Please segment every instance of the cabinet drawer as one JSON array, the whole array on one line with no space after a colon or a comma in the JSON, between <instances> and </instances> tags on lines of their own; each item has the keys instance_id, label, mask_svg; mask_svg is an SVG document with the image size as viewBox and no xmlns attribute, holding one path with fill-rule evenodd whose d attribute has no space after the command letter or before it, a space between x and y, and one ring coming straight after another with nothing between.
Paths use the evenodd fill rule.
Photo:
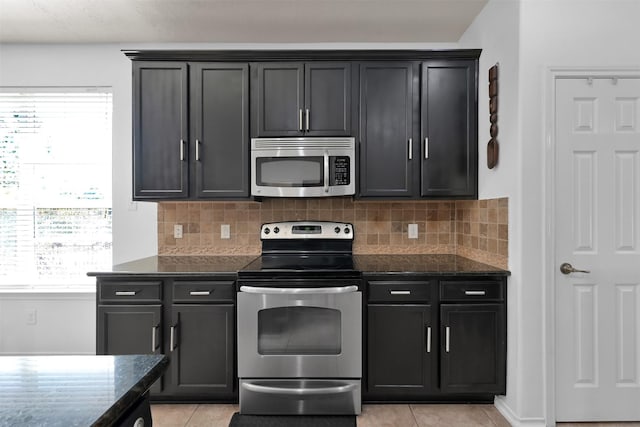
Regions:
<instances>
[{"instance_id":1,"label":"cabinet drawer","mask_svg":"<svg viewBox=\"0 0 640 427\"><path fill-rule=\"evenodd\" d=\"M99 286L99 297L102 302L123 302L127 301L140 303L141 302L161 302L162 298L162 281L125 281L101 282Z\"/></svg>"},{"instance_id":2,"label":"cabinet drawer","mask_svg":"<svg viewBox=\"0 0 640 427\"><path fill-rule=\"evenodd\" d=\"M180 303L218 302L233 302L235 299L235 289L233 280L223 281L176 281L173 285L173 302Z\"/></svg>"},{"instance_id":3,"label":"cabinet drawer","mask_svg":"<svg viewBox=\"0 0 640 427\"><path fill-rule=\"evenodd\" d=\"M426 281L369 281L369 291L368 302L425 302L430 300L430 282Z\"/></svg>"},{"instance_id":4,"label":"cabinet drawer","mask_svg":"<svg viewBox=\"0 0 640 427\"><path fill-rule=\"evenodd\" d=\"M440 297L441 301L500 301L504 300L504 287L500 281L493 281L489 280L485 281L467 281L462 280L458 281L440 281Z\"/></svg>"}]
</instances>

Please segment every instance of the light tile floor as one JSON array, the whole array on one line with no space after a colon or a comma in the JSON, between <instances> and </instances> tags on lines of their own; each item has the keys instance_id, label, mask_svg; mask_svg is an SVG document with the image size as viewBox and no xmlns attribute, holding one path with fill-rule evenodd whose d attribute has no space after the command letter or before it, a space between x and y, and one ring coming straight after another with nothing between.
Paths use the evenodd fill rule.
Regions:
<instances>
[{"instance_id":1,"label":"light tile floor","mask_svg":"<svg viewBox=\"0 0 640 427\"><path fill-rule=\"evenodd\" d=\"M357 419L357 427L471 427L509 427L509 423L503 418L493 405L443 404L432 405L412 404L389 404L387 405L363 405L363 412ZM153 404L152 408L153 426L159 427L227 427L232 414L238 411L238 405L224 404Z\"/></svg>"},{"instance_id":2,"label":"light tile floor","mask_svg":"<svg viewBox=\"0 0 640 427\"><path fill-rule=\"evenodd\" d=\"M357 427L509 427L509 424L496 409L493 405L463 404L390 404L386 405L363 405L363 412L357 419ZM153 404L151 408L154 427L227 427L233 413L238 411L238 406L233 404ZM558 427L640 427L640 421L631 423L558 423Z\"/></svg>"}]
</instances>

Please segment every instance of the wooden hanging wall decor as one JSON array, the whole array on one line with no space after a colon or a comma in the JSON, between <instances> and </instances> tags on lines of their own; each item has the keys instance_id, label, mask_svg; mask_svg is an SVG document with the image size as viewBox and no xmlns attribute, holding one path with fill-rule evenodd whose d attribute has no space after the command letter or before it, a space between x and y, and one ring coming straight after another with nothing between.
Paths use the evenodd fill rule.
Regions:
<instances>
[{"instance_id":1,"label":"wooden hanging wall decor","mask_svg":"<svg viewBox=\"0 0 640 427\"><path fill-rule=\"evenodd\" d=\"M498 63L497 63L489 69L488 77L489 83L489 103L490 125L490 134L491 138L487 146L487 168L492 169L498 164L499 148L497 137L498 133Z\"/></svg>"}]
</instances>

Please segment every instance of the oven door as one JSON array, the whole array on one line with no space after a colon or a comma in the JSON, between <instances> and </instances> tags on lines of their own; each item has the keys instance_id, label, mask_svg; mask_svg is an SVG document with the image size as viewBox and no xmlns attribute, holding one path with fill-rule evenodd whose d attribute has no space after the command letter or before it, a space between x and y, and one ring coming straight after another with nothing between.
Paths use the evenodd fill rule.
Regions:
<instances>
[{"instance_id":1,"label":"oven door","mask_svg":"<svg viewBox=\"0 0 640 427\"><path fill-rule=\"evenodd\" d=\"M362 296L355 286L316 288L286 288L241 286L238 297L238 373L241 378L362 378Z\"/></svg>"}]
</instances>

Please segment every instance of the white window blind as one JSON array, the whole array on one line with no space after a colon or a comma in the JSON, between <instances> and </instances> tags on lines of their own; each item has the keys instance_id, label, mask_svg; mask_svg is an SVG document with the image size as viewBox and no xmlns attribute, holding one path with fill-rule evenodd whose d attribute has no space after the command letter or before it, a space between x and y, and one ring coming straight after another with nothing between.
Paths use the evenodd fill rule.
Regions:
<instances>
[{"instance_id":1,"label":"white window blind","mask_svg":"<svg viewBox=\"0 0 640 427\"><path fill-rule=\"evenodd\" d=\"M103 269L111 265L112 233L111 182L112 112L112 95L109 88L0 88L0 288L49 288L64 289L84 287L95 282L85 275L87 271Z\"/></svg>"}]
</instances>

